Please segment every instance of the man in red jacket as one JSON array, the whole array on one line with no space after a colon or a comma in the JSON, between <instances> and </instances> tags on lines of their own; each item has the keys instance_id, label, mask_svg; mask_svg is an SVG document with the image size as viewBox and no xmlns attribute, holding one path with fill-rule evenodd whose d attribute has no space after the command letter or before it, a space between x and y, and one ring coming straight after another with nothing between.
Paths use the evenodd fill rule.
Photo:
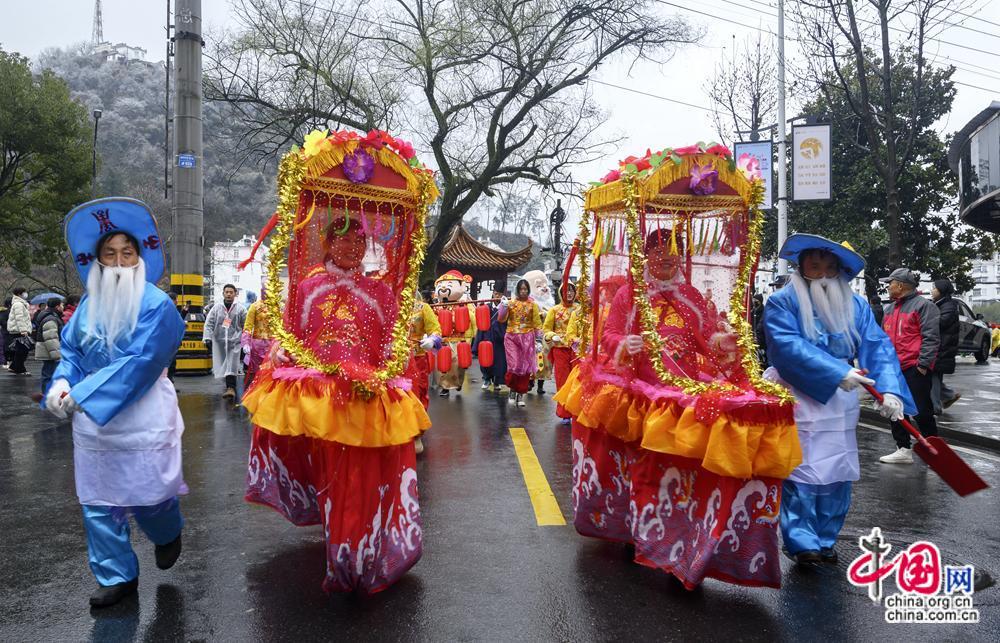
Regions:
<instances>
[{"instance_id":1,"label":"man in red jacket","mask_svg":"<svg viewBox=\"0 0 1000 643\"><path fill-rule=\"evenodd\" d=\"M906 268L897 268L886 278L879 280L888 283L888 293L893 302L886 307L883 328L895 347L903 373L917 408L916 422L922 434L929 436L938 435L931 394L932 388L932 371L937 358L940 342L940 313L936 305L929 300L917 294L916 289L919 283L918 274ZM913 458L910 446L910 436L899 422L891 422L892 433L898 448L894 453L879 458L882 463L895 464L912 464Z\"/></svg>"}]
</instances>

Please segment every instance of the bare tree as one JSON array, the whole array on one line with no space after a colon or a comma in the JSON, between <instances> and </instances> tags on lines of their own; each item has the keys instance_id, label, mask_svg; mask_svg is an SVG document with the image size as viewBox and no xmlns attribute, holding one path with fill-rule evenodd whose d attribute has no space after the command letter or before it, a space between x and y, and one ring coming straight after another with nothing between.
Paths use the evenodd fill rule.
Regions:
<instances>
[{"instance_id":1,"label":"bare tree","mask_svg":"<svg viewBox=\"0 0 1000 643\"><path fill-rule=\"evenodd\" d=\"M803 74L808 87L820 91L829 102L846 101L863 130L856 136L845 122L841 132L850 136L856 149L870 158L884 185L890 265L899 266L902 256L898 180L913 158L916 135L929 124L921 122L922 104L929 98L924 75L928 65L925 55L926 45L947 26L949 17L966 5L956 0L797 0L795 11L805 63ZM893 73L896 65L912 66L913 74Z\"/></svg>"},{"instance_id":2,"label":"bare tree","mask_svg":"<svg viewBox=\"0 0 1000 643\"><path fill-rule=\"evenodd\" d=\"M211 33L204 74L207 99L226 102L236 108L241 118L229 134L242 161L260 162L273 159L314 129L349 127L365 131L375 128L392 129L397 123L393 116L402 103L396 80L382 71L383 51L378 41L370 38L377 25L359 18L364 2L334 2L331 7L302 0L233 0L233 15L240 26L235 32Z\"/></svg>"},{"instance_id":3,"label":"bare tree","mask_svg":"<svg viewBox=\"0 0 1000 643\"><path fill-rule=\"evenodd\" d=\"M713 121L721 141L727 143L745 139L742 134L748 134L751 141L759 141L762 129L767 129L775 122L777 105L776 62L775 46L772 35L759 32L755 39L748 38L739 45L733 37L733 45L728 55L724 55L717 65L714 76L705 88L706 94L717 109L713 113Z\"/></svg>"},{"instance_id":4,"label":"bare tree","mask_svg":"<svg viewBox=\"0 0 1000 643\"><path fill-rule=\"evenodd\" d=\"M434 159L427 159L438 171L443 194L434 235L428 249L423 278L429 280L448 235L482 196L492 196L496 187L526 180L559 191L576 190L568 169L602 155L607 141L596 134L604 115L584 84L600 65L622 57L629 62L669 54L674 45L694 39L684 21L659 17L648 0L592 0L568 3L557 0L387 0L368 5L336 0L240 0L236 10L244 29L228 43L219 41L212 59L210 96L243 106L254 129L246 144L265 156L288 146L311 126L344 125L361 129L402 125L415 133Z\"/></svg>"}]
</instances>

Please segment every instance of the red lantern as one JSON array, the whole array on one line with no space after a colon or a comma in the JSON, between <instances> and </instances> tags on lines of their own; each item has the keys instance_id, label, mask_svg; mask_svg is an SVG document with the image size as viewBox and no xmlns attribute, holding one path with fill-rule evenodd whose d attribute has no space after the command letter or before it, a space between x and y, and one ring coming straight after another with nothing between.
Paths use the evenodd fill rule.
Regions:
<instances>
[{"instance_id":1,"label":"red lantern","mask_svg":"<svg viewBox=\"0 0 1000 643\"><path fill-rule=\"evenodd\" d=\"M460 369L466 369L471 366L472 360L472 351L469 343L464 341L457 344L458 365Z\"/></svg>"},{"instance_id":2,"label":"red lantern","mask_svg":"<svg viewBox=\"0 0 1000 643\"><path fill-rule=\"evenodd\" d=\"M440 308L438 311L438 320L441 327L441 332L443 337L451 336L453 332L453 316L450 309Z\"/></svg>"},{"instance_id":3,"label":"red lantern","mask_svg":"<svg viewBox=\"0 0 1000 643\"><path fill-rule=\"evenodd\" d=\"M494 352L492 342L485 340L478 343L478 355L480 366L484 368L488 368L492 366L494 361Z\"/></svg>"},{"instance_id":4,"label":"red lantern","mask_svg":"<svg viewBox=\"0 0 1000 643\"><path fill-rule=\"evenodd\" d=\"M452 353L450 347L444 346L437 352L437 368L442 373L446 373L451 370L452 362Z\"/></svg>"},{"instance_id":5,"label":"red lantern","mask_svg":"<svg viewBox=\"0 0 1000 643\"><path fill-rule=\"evenodd\" d=\"M436 367L436 357L434 353L429 351L425 353L425 357L427 364L428 373L432 372Z\"/></svg>"},{"instance_id":6,"label":"red lantern","mask_svg":"<svg viewBox=\"0 0 1000 643\"><path fill-rule=\"evenodd\" d=\"M470 317L468 309L466 305L461 305L455 309L454 316L455 330L460 334L464 334L470 328Z\"/></svg>"},{"instance_id":7,"label":"red lantern","mask_svg":"<svg viewBox=\"0 0 1000 643\"><path fill-rule=\"evenodd\" d=\"M490 322L491 312L489 306L484 304L477 307L476 310L476 316L477 330L482 331L486 330L491 326Z\"/></svg>"}]
</instances>

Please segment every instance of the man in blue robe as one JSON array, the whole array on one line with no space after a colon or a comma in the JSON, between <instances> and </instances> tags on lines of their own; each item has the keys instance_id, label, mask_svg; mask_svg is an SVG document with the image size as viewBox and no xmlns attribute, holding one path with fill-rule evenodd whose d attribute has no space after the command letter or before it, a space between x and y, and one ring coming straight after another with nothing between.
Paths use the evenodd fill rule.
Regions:
<instances>
[{"instance_id":1,"label":"man in blue robe","mask_svg":"<svg viewBox=\"0 0 1000 643\"><path fill-rule=\"evenodd\" d=\"M62 333L62 357L43 405L61 419L72 415L76 490L82 507L91 569L100 587L90 597L91 607L109 606L137 592L138 560L130 544L129 515L155 545L156 566L166 570L176 562L181 550L182 519L177 496L187 492L181 469L181 437L184 427L174 388L166 373L184 334L184 324L169 296L154 285L164 271L164 256L155 220L145 204L131 199L113 198L91 201L71 211L65 221L66 237L87 293Z\"/></svg>"},{"instance_id":2,"label":"man in blue robe","mask_svg":"<svg viewBox=\"0 0 1000 643\"><path fill-rule=\"evenodd\" d=\"M789 237L778 255L797 266L785 287L772 295L765 304L763 321L770 367L765 375L786 384L796 396L795 417L804 459L783 485L780 522L785 549L802 566L837 562L834 546L850 507L852 483L860 478L856 434L859 412L858 388L870 384L885 396L878 412L893 421L916 411L892 344L876 322L868 302L850 290L850 282L864 267L864 259L849 247L815 235L799 234Z\"/></svg>"}]
</instances>

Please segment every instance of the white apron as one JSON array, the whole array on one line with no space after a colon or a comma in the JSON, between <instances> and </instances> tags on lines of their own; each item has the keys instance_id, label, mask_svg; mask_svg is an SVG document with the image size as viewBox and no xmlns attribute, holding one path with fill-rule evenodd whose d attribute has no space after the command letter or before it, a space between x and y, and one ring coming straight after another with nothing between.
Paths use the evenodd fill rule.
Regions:
<instances>
[{"instance_id":1,"label":"white apron","mask_svg":"<svg viewBox=\"0 0 1000 643\"><path fill-rule=\"evenodd\" d=\"M82 412L76 412L73 417L74 458L76 489L81 504L123 507L155 505L187 491L182 478L181 438L184 427L173 384L164 374L140 400L128 406L103 427L98 425Z\"/></svg>"},{"instance_id":2,"label":"white apron","mask_svg":"<svg viewBox=\"0 0 1000 643\"><path fill-rule=\"evenodd\" d=\"M824 405L796 389L780 378L775 368L771 367L764 374L765 378L778 382L789 388L796 397L794 412L802 454L802 462L787 479L797 482L813 484L825 484L848 481L857 481L860 477L856 430L860 414L858 390L849 392L838 388L832 398Z\"/></svg>"}]
</instances>

